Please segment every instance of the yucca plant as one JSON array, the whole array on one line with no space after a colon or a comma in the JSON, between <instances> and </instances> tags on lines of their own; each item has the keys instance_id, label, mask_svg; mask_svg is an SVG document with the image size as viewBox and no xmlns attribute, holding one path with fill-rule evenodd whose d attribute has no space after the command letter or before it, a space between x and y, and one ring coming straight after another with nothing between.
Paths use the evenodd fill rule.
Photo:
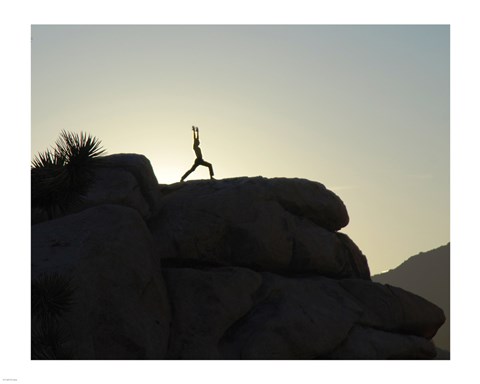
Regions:
<instances>
[{"instance_id":1,"label":"yucca plant","mask_svg":"<svg viewBox=\"0 0 480 384\"><path fill-rule=\"evenodd\" d=\"M61 327L59 319L72 308L74 291L71 280L57 273L50 274L44 274L32 281L31 290L32 337L31 341L32 349L32 359L68 359L71 355L63 346L68 339L68 334L65 329Z\"/></svg>"},{"instance_id":2,"label":"yucca plant","mask_svg":"<svg viewBox=\"0 0 480 384\"><path fill-rule=\"evenodd\" d=\"M73 289L72 287L71 280L56 273L42 275L32 282L31 290L32 298L32 314L44 320L48 320L51 318L57 318L63 313L69 310L72 304Z\"/></svg>"},{"instance_id":3,"label":"yucca plant","mask_svg":"<svg viewBox=\"0 0 480 384\"><path fill-rule=\"evenodd\" d=\"M31 168L32 194L32 207L37 207L43 209L47 212L49 219L53 218L57 210L64 212L68 207L77 204L86 194L94 176L94 168L100 156L105 152L97 138L83 132L73 133L62 130L53 148L40 153L33 158Z\"/></svg>"},{"instance_id":4,"label":"yucca plant","mask_svg":"<svg viewBox=\"0 0 480 384\"><path fill-rule=\"evenodd\" d=\"M72 359L73 357L70 348L66 347L65 345L70 339L69 335L65 328L62 328L59 324L58 320L51 320L47 323L39 322L32 322L31 347L31 358L35 360L57 360Z\"/></svg>"}]
</instances>

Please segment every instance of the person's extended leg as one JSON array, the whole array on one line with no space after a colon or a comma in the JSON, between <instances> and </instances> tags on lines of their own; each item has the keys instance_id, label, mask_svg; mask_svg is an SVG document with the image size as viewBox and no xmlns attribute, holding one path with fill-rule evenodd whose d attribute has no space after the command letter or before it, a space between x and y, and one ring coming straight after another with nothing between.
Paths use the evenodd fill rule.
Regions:
<instances>
[{"instance_id":1,"label":"person's extended leg","mask_svg":"<svg viewBox=\"0 0 480 384\"><path fill-rule=\"evenodd\" d=\"M182 182L196 169L199 164L198 165L196 161L191 168L182 176L181 181Z\"/></svg>"},{"instance_id":2,"label":"person's extended leg","mask_svg":"<svg viewBox=\"0 0 480 384\"><path fill-rule=\"evenodd\" d=\"M209 168L210 178L212 179L214 175L213 167L212 164L203 160L202 161L200 164Z\"/></svg>"}]
</instances>

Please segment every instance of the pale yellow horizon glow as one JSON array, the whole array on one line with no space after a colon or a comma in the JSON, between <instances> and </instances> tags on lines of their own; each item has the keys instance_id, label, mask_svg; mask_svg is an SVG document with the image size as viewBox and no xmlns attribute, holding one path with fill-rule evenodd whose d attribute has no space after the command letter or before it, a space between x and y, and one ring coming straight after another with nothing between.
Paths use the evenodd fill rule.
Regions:
<instances>
[{"instance_id":1,"label":"pale yellow horizon glow","mask_svg":"<svg viewBox=\"0 0 480 384\"><path fill-rule=\"evenodd\" d=\"M159 183L176 183L194 161L191 126L199 126L203 158L213 164L216 178L251 176L304 178L320 182L340 196L349 211L350 223L344 230L367 256L372 274L393 268L410 256L450 242L449 26L41 26L32 27L32 156L52 145L62 129L88 132L101 140L108 153L141 153L150 159ZM200 166L187 180L208 178L208 169Z\"/></svg>"}]
</instances>

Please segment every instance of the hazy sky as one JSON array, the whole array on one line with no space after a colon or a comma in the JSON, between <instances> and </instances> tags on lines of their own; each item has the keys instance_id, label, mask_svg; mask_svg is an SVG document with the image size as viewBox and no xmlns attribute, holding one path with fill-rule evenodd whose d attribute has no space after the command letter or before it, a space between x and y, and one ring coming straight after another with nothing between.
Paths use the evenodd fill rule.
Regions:
<instances>
[{"instance_id":1,"label":"hazy sky","mask_svg":"<svg viewBox=\"0 0 480 384\"><path fill-rule=\"evenodd\" d=\"M32 26L32 156L53 144L61 130L86 131L100 138L109 154L125 152L143 154L149 158L160 183L176 182L192 164L195 156L192 148L191 125L199 126L203 157L213 164L217 179L242 176L299 177L319 181L339 195L349 210L350 223L343 231L349 235L367 256L372 274L397 266L407 257L442 245L450 241L450 159L449 146L450 41L449 26L299 26ZM208 178L208 168L200 167L188 179Z\"/></svg>"}]
</instances>

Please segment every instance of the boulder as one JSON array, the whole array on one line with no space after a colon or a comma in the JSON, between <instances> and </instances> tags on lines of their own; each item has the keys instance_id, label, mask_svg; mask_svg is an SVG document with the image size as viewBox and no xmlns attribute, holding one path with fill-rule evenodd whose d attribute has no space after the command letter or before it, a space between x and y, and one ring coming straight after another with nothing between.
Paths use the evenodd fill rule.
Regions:
<instances>
[{"instance_id":1,"label":"boulder","mask_svg":"<svg viewBox=\"0 0 480 384\"><path fill-rule=\"evenodd\" d=\"M78 213L32 226L32 280L54 273L70 279L73 290L73 306L61 319L61 326L66 329L69 336L63 343L65 349L70 350L72 359L160 359L165 357L169 332L170 309L159 262L155 257L153 242L147 227L139 213L135 209L114 205L101 205Z\"/></svg>"},{"instance_id":2,"label":"boulder","mask_svg":"<svg viewBox=\"0 0 480 384\"><path fill-rule=\"evenodd\" d=\"M439 306L444 311L446 318L444 325L440 328L433 339L436 346L441 349L446 351L450 350L450 264L450 242L448 244L426 252L422 252L409 258L397 267L379 275L372 276L373 281L398 287L414 293Z\"/></svg>"},{"instance_id":3,"label":"boulder","mask_svg":"<svg viewBox=\"0 0 480 384\"><path fill-rule=\"evenodd\" d=\"M325 358L345 339L349 331L360 317L362 309L352 301L344 300L341 295L343 291L334 280L320 277L299 278L289 278L266 272L262 276L262 286L257 295L256 305L244 317L239 319L225 334L221 341L220 347L228 359L306 359Z\"/></svg>"},{"instance_id":4,"label":"boulder","mask_svg":"<svg viewBox=\"0 0 480 384\"><path fill-rule=\"evenodd\" d=\"M136 209L144 219L148 219L155 213L158 202L158 182L150 162L145 156L137 154L115 154L102 158L97 169L95 171L95 180L83 202L81 209L102 204L118 204Z\"/></svg>"},{"instance_id":5,"label":"boulder","mask_svg":"<svg viewBox=\"0 0 480 384\"><path fill-rule=\"evenodd\" d=\"M274 178L269 180L271 193L276 201L287 211L304 219L308 219L319 226L331 231L337 231L346 226L349 222L349 218L346 207L338 196L334 193L326 188L323 184L304 179L296 178Z\"/></svg>"},{"instance_id":6,"label":"boulder","mask_svg":"<svg viewBox=\"0 0 480 384\"><path fill-rule=\"evenodd\" d=\"M342 287L361 305L366 309L360 323L387 331L391 331L416 335L431 339L437 331L445 322L445 316L443 311L439 307L417 295L409 292L397 287L370 282L366 282L356 279L344 279L339 282Z\"/></svg>"},{"instance_id":7,"label":"boulder","mask_svg":"<svg viewBox=\"0 0 480 384\"><path fill-rule=\"evenodd\" d=\"M201 268L163 268L172 305L172 324L167 357L171 359L356 359L376 359L435 358L435 347L428 337L422 336L426 329L438 326L438 318L422 319L415 327L408 317L399 313L412 311L412 303L425 308L427 313L431 313L430 306L434 306L413 294L405 293L394 300L399 310L390 317L377 315L383 310L359 300L346 289L342 281L319 276L311 277L287 277L267 272L258 273L242 267L205 267ZM361 285L368 285L373 297L384 295L384 285L358 280ZM351 280L346 280L346 285L352 288Z\"/></svg>"},{"instance_id":8,"label":"boulder","mask_svg":"<svg viewBox=\"0 0 480 384\"><path fill-rule=\"evenodd\" d=\"M221 338L225 333L237 320L245 315L253 307L253 297L261 283L261 276L257 273L245 268L226 267L200 270L188 268L164 268L164 273L172 306L172 321L168 354L169 359L219 359L223 357L218 347Z\"/></svg>"},{"instance_id":9,"label":"boulder","mask_svg":"<svg viewBox=\"0 0 480 384\"><path fill-rule=\"evenodd\" d=\"M115 204L133 208L138 211L143 218L147 219L154 215L157 208L159 195L158 192L159 186L150 162L145 156L137 154L115 154L108 156L102 157L97 160L93 171L94 175L93 182L89 188L87 194L82 198L80 202L71 207L65 212L57 212L55 217L60 217L81 211L98 205L107 204ZM36 208L32 208L32 224L36 224L47 220L47 215L43 210Z\"/></svg>"},{"instance_id":10,"label":"boulder","mask_svg":"<svg viewBox=\"0 0 480 384\"><path fill-rule=\"evenodd\" d=\"M181 259L183 263L202 262L211 264L249 267L254 270L287 273L315 273L333 277L352 277L370 279L370 274L366 258L346 235L334 232L348 223L348 214L342 201L332 192L326 189L322 184L300 179L269 179L258 177L179 183L161 188L158 214L148 221L160 256L170 266L173 259L178 264Z\"/></svg>"},{"instance_id":11,"label":"boulder","mask_svg":"<svg viewBox=\"0 0 480 384\"><path fill-rule=\"evenodd\" d=\"M393 333L362 326L354 326L345 340L330 356L331 359L341 359L356 360L367 359L371 360L386 359L432 359L437 356L437 352L433 343L427 339L418 336Z\"/></svg>"}]
</instances>

